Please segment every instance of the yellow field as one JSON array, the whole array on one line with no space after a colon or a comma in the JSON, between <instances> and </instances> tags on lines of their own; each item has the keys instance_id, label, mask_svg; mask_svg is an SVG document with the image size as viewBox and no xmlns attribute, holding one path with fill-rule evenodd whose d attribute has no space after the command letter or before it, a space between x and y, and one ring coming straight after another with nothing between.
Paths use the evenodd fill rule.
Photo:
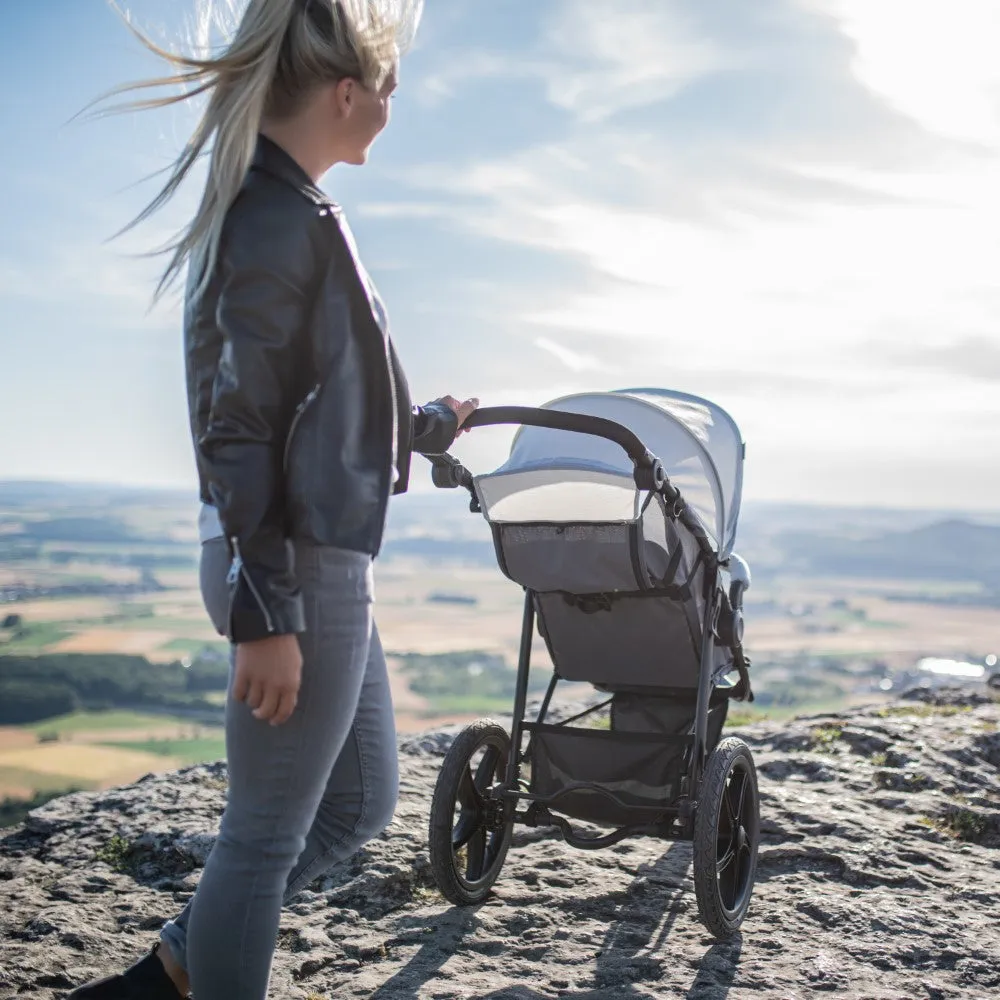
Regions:
<instances>
[{"instance_id":1,"label":"yellow field","mask_svg":"<svg viewBox=\"0 0 1000 1000\"><path fill-rule=\"evenodd\" d=\"M34 746L37 742L37 736L29 730L18 727L0 727L0 753L9 750L29 746Z\"/></svg>"},{"instance_id":2,"label":"yellow field","mask_svg":"<svg viewBox=\"0 0 1000 1000\"><path fill-rule=\"evenodd\" d=\"M149 752L142 747L106 745L118 743L145 743L162 740L179 741L221 738L221 727L204 727L166 717L123 711L79 712L27 726L0 726L0 797L28 797L35 791L54 790L61 791L70 788L100 788L129 783L147 773L172 769L186 762L166 754ZM39 742L46 738L57 738L57 742Z\"/></svg>"},{"instance_id":3,"label":"yellow field","mask_svg":"<svg viewBox=\"0 0 1000 1000\"><path fill-rule=\"evenodd\" d=\"M81 631L49 646L46 651L54 653L114 653L140 655L151 653L172 640L174 636L169 632L134 629L93 628Z\"/></svg>"},{"instance_id":4,"label":"yellow field","mask_svg":"<svg viewBox=\"0 0 1000 1000\"><path fill-rule=\"evenodd\" d=\"M68 737L61 737L61 740L74 743L112 743L142 741L157 739L163 740L184 738L190 736L192 729L200 729L186 724L180 725L171 721L158 725L147 725L130 728L125 727L112 729L103 728L86 729L82 728L75 731Z\"/></svg>"},{"instance_id":5,"label":"yellow field","mask_svg":"<svg viewBox=\"0 0 1000 1000\"><path fill-rule=\"evenodd\" d=\"M520 634L523 594L519 588L493 570L457 568L441 570L393 565L376 569L375 617L385 649L430 654L473 649L516 655ZM476 596L477 604L469 605L428 602L428 595L439 592Z\"/></svg>"},{"instance_id":6,"label":"yellow field","mask_svg":"<svg viewBox=\"0 0 1000 1000\"><path fill-rule=\"evenodd\" d=\"M809 619L771 618L754 619L752 612L747 613L745 644L752 657L773 653L790 653L820 649L830 653L878 655L894 665L906 665L930 650L956 652L967 649L1000 650L1000 614L996 609L888 601L877 598L864 597L851 600L852 606L864 610L868 621L852 623L835 632L811 632Z\"/></svg>"},{"instance_id":7,"label":"yellow field","mask_svg":"<svg viewBox=\"0 0 1000 1000\"><path fill-rule=\"evenodd\" d=\"M13 768L44 774L74 775L88 782L113 784L122 781L129 781L142 774L152 771L167 770L177 765L171 758L144 752L78 743L62 745L57 743L26 747L0 752L0 768Z\"/></svg>"},{"instance_id":8,"label":"yellow field","mask_svg":"<svg viewBox=\"0 0 1000 1000\"><path fill-rule=\"evenodd\" d=\"M77 619L98 619L116 613L119 601L104 597L82 597L68 600L50 600L44 599L20 602L16 607L16 613L27 622L52 622Z\"/></svg>"},{"instance_id":9,"label":"yellow field","mask_svg":"<svg viewBox=\"0 0 1000 1000\"><path fill-rule=\"evenodd\" d=\"M172 590L162 596L154 605L154 611L157 616L177 617L179 618L190 617L194 620L207 622L207 617L204 610L200 593L197 589L182 589L179 585L177 590ZM164 579L161 581L170 586L174 586ZM163 574L164 578L169 574Z\"/></svg>"}]
</instances>

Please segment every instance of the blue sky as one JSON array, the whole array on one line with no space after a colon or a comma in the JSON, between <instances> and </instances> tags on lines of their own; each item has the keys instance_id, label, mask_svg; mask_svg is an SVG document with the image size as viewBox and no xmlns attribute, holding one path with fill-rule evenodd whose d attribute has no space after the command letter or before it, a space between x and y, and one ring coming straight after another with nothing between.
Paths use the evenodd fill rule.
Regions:
<instances>
[{"instance_id":1,"label":"blue sky","mask_svg":"<svg viewBox=\"0 0 1000 1000\"><path fill-rule=\"evenodd\" d=\"M430 0L415 47L403 64L393 121L364 168L336 168L324 185L346 208L367 263L383 293L416 396L477 395L487 404L540 402L566 392L650 383L707 395L730 410L748 439L746 493L752 498L921 506L1000 507L1000 8L993 0L520 0ZM182 224L196 197L193 188L148 225L118 242L106 242L156 190L136 181L170 162L194 124L194 108L70 123L86 102L112 86L159 71L103 0L5 4L0 35L3 231L0 247L0 477L193 485L176 300L148 309L158 263L133 256L162 242ZM183 45L197 0L135 0L127 6L138 24L167 44ZM469 434L458 451L476 469L501 461L506 432Z\"/></svg>"}]
</instances>

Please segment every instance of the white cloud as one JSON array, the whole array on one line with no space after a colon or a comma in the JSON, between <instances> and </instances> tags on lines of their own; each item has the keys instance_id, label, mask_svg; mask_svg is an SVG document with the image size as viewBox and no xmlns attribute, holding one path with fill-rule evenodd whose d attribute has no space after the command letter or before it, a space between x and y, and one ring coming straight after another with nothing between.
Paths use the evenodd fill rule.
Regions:
<instances>
[{"instance_id":1,"label":"white cloud","mask_svg":"<svg viewBox=\"0 0 1000 1000\"><path fill-rule=\"evenodd\" d=\"M499 54L480 51L464 51L431 73L426 73L417 80L415 91L416 99L426 106L434 107L454 97L463 85L479 80L509 76L515 67L510 58ZM516 67L519 71L531 75L541 75L545 68L535 61L517 60Z\"/></svg>"},{"instance_id":2,"label":"white cloud","mask_svg":"<svg viewBox=\"0 0 1000 1000\"><path fill-rule=\"evenodd\" d=\"M948 345L997 343L1000 298L984 294L1000 272L1000 144L993 152L997 66L989 42L1000 5L968 2L945 6L850 0L797 0L834 16L810 24L846 34L856 48L849 63L834 46L829 64L810 66L825 108L866 109L894 126L901 114L941 137L902 146L890 161L869 145L893 140L817 122L775 134L738 120L707 143L648 127L623 128L602 119L629 103L625 95L673 94L664 76L644 88L641 68L629 79L623 31L642 26L634 67L650 66L679 5L664 3L610 29L589 7L562 8L565 30L560 69L549 76L565 89L548 95L576 113L581 125L571 136L511 156L412 175L415 186L445 192L452 225L579 263L584 279L564 281L508 310L510 329L538 329L537 345L557 356L601 358L613 347L621 381L653 382L711 395L733 411L750 442L756 466L747 487L757 495L986 505L1000 490L1000 468L983 457L1000 454L1000 396L971 360L947 363ZM713 53L686 63L692 78L727 64L761 69L749 52L726 52L685 24L679 35L688 52ZM600 368L568 365L583 390ZM948 472L928 481L928 460ZM804 127L813 127L817 141L803 142ZM966 42L971 58L960 67Z\"/></svg>"},{"instance_id":3,"label":"white cloud","mask_svg":"<svg viewBox=\"0 0 1000 1000\"><path fill-rule=\"evenodd\" d=\"M396 286L416 299L388 305L418 328L409 346L417 382L449 378L489 404L538 402L571 392L653 382L711 396L733 412L749 440L748 491L751 495L863 502L962 503L1000 496L1000 394L996 393L1000 208L999 0L758 0L730 5L683 0L554 0L530 6L537 33L486 32L475 4L440 4L433 36L420 57L430 72L415 80L418 115L457 113L453 121L436 120L417 148L438 150L442 162L413 170L402 147L382 146L397 183L389 196L341 174L333 187L369 219L462 231L463 240L433 246L434 272ZM145 126L120 118L118 146L77 167L64 208L49 206L58 241L42 237L36 224L18 236L17 256L0 262L0 289L21 315L59 306L73 332L84 322L113 332L114 345L143 342L167 357L167 328L176 346L177 312L146 310L158 262L133 262L123 254L155 245L161 236L144 225L132 242L100 246L140 205L138 193L110 198L107 188L167 163L194 124L185 108ZM178 382L159 360L113 385L148 377L114 412L134 413L145 396L176 407L175 468L190 462ZM525 102L520 150L511 133L451 99L478 82L496 98L487 114L502 113L508 100ZM506 431L486 431L464 438L460 447L490 463L501 458ZM383 270L413 264L408 240L394 241L388 225L374 261ZM80 412L105 393L79 379L112 376L62 365L62 377L81 394ZM87 462L123 462L109 426L87 454ZM167 234L188 216L194 204L183 198L154 222ZM21 449L34 462L60 462L41 437ZM75 164L75 134L50 161ZM129 340L120 331L146 325L165 332ZM148 446L150 470L164 464Z\"/></svg>"},{"instance_id":4,"label":"white cloud","mask_svg":"<svg viewBox=\"0 0 1000 1000\"><path fill-rule=\"evenodd\" d=\"M630 0L626 3L608 3L603 0L562 0L545 19L545 29L537 44L514 55L480 50L455 52L451 64L422 77L417 83L417 99L431 107L455 96L463 86L483 79L510 78L534 79L540 83L550 103L567 111L583 123L597 123L623 110L646 107L670 98L691 83L731 64L731 58L716 41L697 35L679 4L664 0Z\"/></svg>"},{"instance_id":5,"label":"white cloud","mask_svg":"<svg viewBox=\"0 0 1000 1000\"><path fill-rule=\"evenodd\" d=\"M602 361L590 354L586 354L545 337L539 337L534 340L535 346L549 353L571 371L577 373L591 371L597 371L609 374L615 372L617 367Z\"/></svg>"},{"instance_id":6,"label":"white cloud","mask_svg":"<svg viewBox=\"0 0 1000 1000\"><path fill-rule=\"evenodd\" d=\"M656 104L673 96L690 83L724 67L729 61L718 42L697 34L678 5L658 0L632 0L627 4L574 0L564 3L549 25L547 41L557 59L548 72L547 91L551 102L570 111L583 122L598 122L622 110Z\"/></svg>"},{"instance_id":7,"label":"white cloud","mask_svg":"<svg viewBox=\"0 0 1000 1000\"><path fill-rule=\"evenodd\" d=\"M447 211L440 203L403 201L393 202L372 201L360 203L357 207L357 215L364 217L383 219L418 219L439 218L446 215Z\"/></svg>"},{"instance_id":8,"label":"white cloud","mask_svg":"<svg viewBox=\"0 0 1000 1000\"><path fill-rule=\"evenodd\" d=\"M851 69L864 85L932 132L1000 147L1000 60L996 57L1000 36L1000 5L994 0L950 0L946 3L912 0L806 0L807 5L829 12L839 20L841 28L857 47Z\"/></svg>"}]
</instances>

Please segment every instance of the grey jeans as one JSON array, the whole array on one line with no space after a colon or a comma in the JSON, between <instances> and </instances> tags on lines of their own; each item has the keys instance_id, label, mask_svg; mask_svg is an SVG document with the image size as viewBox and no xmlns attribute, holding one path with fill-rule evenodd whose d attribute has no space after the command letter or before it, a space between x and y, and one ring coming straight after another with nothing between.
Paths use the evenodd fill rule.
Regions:
<instances>
[{"instance_id":1,"label":"grey jeans","mask_svg":"<svg viewBox=\"0 0 1000 1000\"><path fill-rule=\"evenodd\" d=\"M226 745L229 780L228 797L218 837L206 863L197 891L182 913L163 927L161 937L189 975L196 1000L265 1000L282 905L332 865L350 856L391 821L398 790L396 738L388 677L383 652L372 618L373 586L371 557L360 553L324 547L295 546L295 568L304 597L307 629L300 639L304 661L298 704L290 720L277 728L255 719L246 705L229 698L226 705ZM203 599L214 624L221 632L227 611L229 558L225 542L218 538L202 545L201 582Z\"/></svg>"}]
</instances>

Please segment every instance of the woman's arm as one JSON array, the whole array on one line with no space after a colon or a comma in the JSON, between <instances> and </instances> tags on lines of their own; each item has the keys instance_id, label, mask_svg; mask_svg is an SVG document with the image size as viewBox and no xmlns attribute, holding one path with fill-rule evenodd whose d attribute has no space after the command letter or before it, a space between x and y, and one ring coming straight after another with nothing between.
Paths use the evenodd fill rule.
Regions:
<instances>
[{"instance_id":1,"label":"woman's arm","mask_svg":"<svg viewBox=\"0 0 1000 1000\"><path fill-rule=\"evenodd\" d=\"M302 600L291 563L283 522L282 452L295 405L295 365L301 362L301 334L306 321L314 252L307 228L259 202L251 214L234 205L220 253L220 292L215 316L223 344L207 429L199 441L200 455L207 473L210 493L233 553L232 590L229 637L236 644L305 630Z\"/></svg>"}]
</instances>

